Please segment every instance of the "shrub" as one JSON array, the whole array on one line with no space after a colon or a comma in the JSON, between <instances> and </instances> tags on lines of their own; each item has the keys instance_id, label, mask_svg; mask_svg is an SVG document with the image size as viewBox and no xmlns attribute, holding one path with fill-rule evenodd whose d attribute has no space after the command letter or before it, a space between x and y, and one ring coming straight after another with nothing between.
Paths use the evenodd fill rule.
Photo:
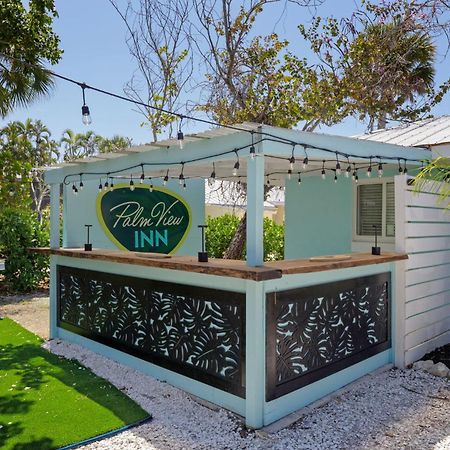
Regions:
<instances>
[{"instance_id":1,"label":"shrub","mask_svg":"<svg viewBox=\"0 0 450 450\"><path fill-rule=\"evenodd\" d=\"M49 246L49 230L48 221L44 221L43 224L40 224L35 213L26 209L9 207L3 209L0 213L0 247L5 259L5 267L4 276L9 288L14 291L27 292L35 289L44 281L48 278L49 266L48 257L28 252L28 248L45 246Z\"/></svg>"},{"instance_id":2,"label":"shrub","mask_svg":"<svg viewBox=\"0 0 450 450\"><path fill-rule=\"evenodd\" d=\"M228 214L214 218L208 217L206 222L207 226L206 231L206 243L209 256L213 258L222 258L225 251L229 245L234 235L240 221L239 217ZM264 218L264 261L282 260L284 257L284 226L277 224L272 220L268 218Z\"/></svg>"}]
</instances>

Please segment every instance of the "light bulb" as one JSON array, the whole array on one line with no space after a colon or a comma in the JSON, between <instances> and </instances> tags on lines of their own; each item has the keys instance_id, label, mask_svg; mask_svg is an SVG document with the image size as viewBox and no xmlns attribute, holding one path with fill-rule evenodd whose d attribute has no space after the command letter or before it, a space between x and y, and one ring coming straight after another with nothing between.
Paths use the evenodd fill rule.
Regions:
<instances>
[{"instance_id":1,"label":"light bulb","mask_svg":"<svg viewBox=\"0 0 450 450\"><path fill-rule=\"evenodd\" d=\"M322 169L321 176L324 181L326 178L326 174L324 169Z\"/></svg>"},{"instance_id":2,"label":"light bulb","mask_svg":"<svg viewBox=\"0 0 450 450\"><path fill-rule=\"evenodd\" d=\"M180 150L181 149L183 149L183 145L184 135L182 131L180 129L177 134L177 138Z\"/></svg>"},{"instance_id":3,"label":"light bulb","mask_svg":"<svg viewBox=\"0 0 450 450\"><path fill-rule=\"evenodd\" d=\"M367 170L367 177L368 177L370 178L372 174L372 166L369 166Z\"/></svg>"},{"instance_id":4,"label":"light bulb","mask_svg":"<svg viewBox=\"0 0 450 450\"><path fill-rule=\"evenodd\" d=\"M292 171L290 168L288 171L288 180L291 180Z\"/></svg>"},{"instance_id":5,"label":"light bulb","mask_svg":"<svg viewBox=\"0 0 450 450\"><path fill-rule=\"evenodd\" d=\"M378 167L378 176L381 178L383 175L383 168L381 162Z\"/></svg>"},{"instance_id":6,"label":"light bulb","mask_svg":"<svg viewBox=\"0 0 450 450\"><path fill-rule=\"evenodd\" d=\"M150 192L153 192L153 186L154 185L150 184L149 189Z\"/></svg>"},{"instance_id":7,"label":"light bulb","mask_svg":"<svg viewBox=\"0 0 450 450\"><path fill-rule=\"evenodd\" d=\"M336 173L337 175L341 175L341 167L339 162L337 162L336 167Z\"/></svg>"},{"instance_id":8,"label":"light bulb","mask_svg":"<svg viewBox=\"0 0 450 450\"><path fill-rule=\"evenodd\" d=\"M337 183L338 179L336 173L334 177L334 182Z\"/></svg>"},{"instance_id":9,"label":"light bulb","mask_svg":"<svg viewBox=\"0 0 450 450\"><path fill-rule=\"evenodd\" d=\"M83 190L84 185L82 181L80 181L79 188L81 190Z\"/></svg>"},{"instance_id":10,"label":"light bulb","mask_svg":"<svg viewBox=\"0 0 450 450\"><path fill-rule=\"evenodd\" d=\"M303 161L303 169L306 169L308 165L308 157L305 157Z\"/></svg>"},{"instance_id":11,"label":"light bulb","mask_svg":"<svg viewBox=\"0 0 450 450\"><path fill-rule=\"evenodd\" d=\"M90 115L90 111L88 106L87 105L83 105L82 108L82 123L87 126L88 124L89 126L92 122L92 119Z\"/></svg>"},{"instance_id":12,"label":"light bulb","mask_svg":"<svg viewBox=\"0 0 450 450\"><path fill-rule=\"evenodd\" d=\"M250 156L252 160L255 158L255 147L252 145L250 148Z\"/></svg>"}]
</instances>

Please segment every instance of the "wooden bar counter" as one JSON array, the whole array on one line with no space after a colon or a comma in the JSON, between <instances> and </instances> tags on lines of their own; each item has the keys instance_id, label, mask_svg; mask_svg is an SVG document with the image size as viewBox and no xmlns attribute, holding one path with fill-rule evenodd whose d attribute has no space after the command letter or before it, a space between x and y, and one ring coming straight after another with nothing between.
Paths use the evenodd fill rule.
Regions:
<instances>
[{"instance_id":1,"label":"wooden bar counter","mask_svg":"<svg viewBox=\"0 0 450 450\"><path fill-rule=\"evenodd\" d=\"M69 257L90 259L134 265L201 273L213 275L261 281L281 278L284 275L317 272L384 263L402 260L409 258L406 254L387 252L377 256L367 253L351 253L347 259L339 260L337 254L329 260L313 261L309 259L299 259L268 262L259 267L248 267L245 261L237 260L211 259L206 263L199 263L196 257L188 256L156 257L132 252L101 249L94 249L90 251L85 251L81 248L61 248L57 249L43 248L33 248L29 251L49 255L57 255Z\"/></svg>"}]
</instances>

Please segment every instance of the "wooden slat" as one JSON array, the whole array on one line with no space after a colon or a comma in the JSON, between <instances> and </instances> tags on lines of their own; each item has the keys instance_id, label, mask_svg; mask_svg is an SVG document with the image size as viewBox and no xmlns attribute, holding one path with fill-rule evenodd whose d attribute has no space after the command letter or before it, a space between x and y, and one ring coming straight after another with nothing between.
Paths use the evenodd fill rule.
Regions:
<instances>
[{"instance_id":1,"label":"wooden slat","mask_svg":"<svg viewBox=\"0 0 450 450\"><path fill-rule=\"evenodd\" d=\"M406 196L406 206L416 206L422 207L443 209L448 208L449 204L450 204L449 200L440 201L441 197L439 195L427 194L417 194L408 192Z\"/></svg>"},{"instance_id":2,"label":"wooden slat","mask_svg":"<svg viewBox=\"0 0 450 450\"><path fill-rule=\"evenodd\" d=\"M442 251L430 252L414 254L410 254L408 260L406 264L407 269L411 269L423 267L436 266L442 264L446 264L450 263L450 250L446 251Z\"/></svg>"},{"instance_id":3,"label":"wooden slat","mask_svg":"<svg viewBox=\"0 0 450 450\"><path fill-rule=\"evenodd\" d=\"M407 349L414 347L432 339L441 334L449 331L450 327L450 317L429 326L415 331L406 335L405 340L405 344Z\"/></svg>"},{"instance_id":4,"label":"wooden slat","mask_svg":"<svg viewBox=\"0 0 450 450\"><path fill-rule=\"evenodd\" d=\"M405 354L405 365L408 365L420 359L427 353L441 346L448 344L450 341L450 330L422 344L412 348L408 350Z\"/></svg>"},{"instance_id":5,"label":"wooden slat","mask_svg":"<svg viewBox=\"0 0 450 450\"><path fill-rule=\"evenodd\" d=\"M446 222L450 221L450 212L440 209L431 208L411 207L407 207L405 217L406 221L410 221L427 222Z\"/></svg>"},{"instance_id":6,"label":"wooden slat","mask_svg":"<svg viewBox=\"0 0 450 450\"><path fill-rule=\"evenodd\" d=\"M406 319L405 332L407 334L422 328L424 328L442 320L444 318L450 317L450 305L445 305L445 306L432 310L426 312Z\"/></svg>"},{"instance_id":7,"label":"wooden slat","mask_svg":"<svg viewBox=\"0 0 450 450\"><path fill-rule=\"evenodd\" d=\"M445 237L439 237L417 238L410 238L406 240L406 249L407 253L412 253L432 251L445 250L450 249L450 235Z\"/></svg>"},{"instance_id":8,"label":"wooden slat","mask_svg":"<svg viewBox=\"0 0 450 450\"><path fill-rule=\"evenodd\" d=\"M412 301L406 303L405 308L406 317L409 317L426 312L426 311L430 310L450 304L450 291L445 291L440 293L432 295Z\"/></svg>"},{"instance_id":9,"label":"wooden slat","mask_svg":"<svg viewBox=\"0 0 450 450\"><path fill-rule=\"evenodd\" d=\"M450 236L450 216L448 224L443 222L439 223L406 223L405 228L405 235L408 237L425 237L446 236Z\"/></svg>"},{"instance_id":10,"label":"wooden slat","mask_svg":"<svg viewBox=\"0 0 450 450\"><path fill-rule=\"evenodd\" d=\"M441 278L450 277L450 267L449 263L444 265L436 266L417 269L411 270L406 271L406 275L405 278L406 282L406 286L410 286L416 284L423 283L432 280L440 279Z\"/></svg>"},{"instance_id":11,"label":"wooden slat","mask_svg":"<svg viewBox=\"0 0 450 450\"><path fill-rule=\"evenodd\" d=\"M436 294L443 291L450 290L450 278L444 278L442 279L434 280L411 286L406 286L406 302L414 300L423 297Z\"/></svg>"}]
</instances>

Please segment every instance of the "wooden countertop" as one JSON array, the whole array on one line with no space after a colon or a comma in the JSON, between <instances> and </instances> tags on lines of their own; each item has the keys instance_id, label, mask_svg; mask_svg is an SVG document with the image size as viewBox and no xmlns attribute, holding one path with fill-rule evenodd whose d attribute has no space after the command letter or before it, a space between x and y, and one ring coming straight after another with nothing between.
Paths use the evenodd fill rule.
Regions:
<instances>
[{"instance_id":1,"label":"wooden countertop","mask_svg":"<svg viewBox=\"0 0 450 450\"><path fill-rule=\"evenodd\" d=\"M57 249L43 248L33 248L29 251L44 254L99 260L118 263L185 271L260 281L280 278L284 275L316 272L391 262L407 259L408 255L388 252L376 257L368 253L351 253L351 259L339 261L312 261L305 259L288 260L269 262L259 267L248 267L245 261L236 260L210 259L208 263L199 263L196 257L186 256L173 256L168 258L141 256L133 252L108 250L104 249L94 249L89 253L80 248L61 248Z\"/></svg>"}]
</instances>

